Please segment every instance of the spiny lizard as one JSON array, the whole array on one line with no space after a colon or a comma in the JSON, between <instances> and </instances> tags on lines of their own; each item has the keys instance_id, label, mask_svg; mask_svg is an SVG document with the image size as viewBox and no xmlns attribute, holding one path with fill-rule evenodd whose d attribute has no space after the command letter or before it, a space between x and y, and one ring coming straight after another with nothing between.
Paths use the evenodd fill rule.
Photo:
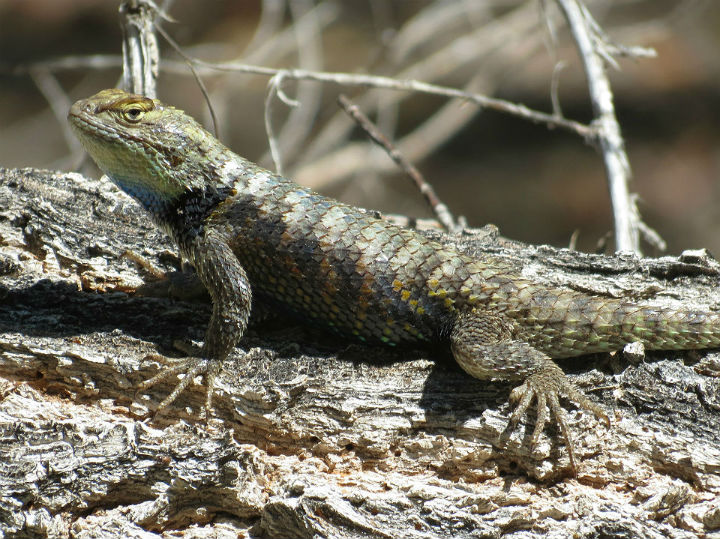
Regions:
<instances>
[{"instance_id":1,"label":"spiny lizard","mask_svg":"<svg viewBox=\"0 0 720 539\"><path fill-rule=\"evenodd\" d=\"M104 173L148 211L155 223L177 243L183 257L192 263L213 300L213 310L200 357L192 357L144 382L145 388L170 375L184 373L184 378L159 406L159 410L171 403L197 374L205 374L207 389L205 413L210 413L214 379L223 362L245 333L253 297L277 306L307 322L325 327L350 338L393 345L405 343L447 343L459 365L473 377L518 382L510 397L517 404L510 421L515 425L535 399L538 412L531 443L536 443L552 411L567 444L571 467L575 468L571 436L558 398L565 397L607 421L602 409L579 392L552 359L617 349L637 340L650 349L694 349L720 346L720 315L707 312L666 309L588 295L527 279L492 254L473 258L411 230L392 225L371 213L325 197L264 169L233 153L182 111L151 99L111 88L72 105L68 119L80 141Z\"/></svg>"}]
</instances>

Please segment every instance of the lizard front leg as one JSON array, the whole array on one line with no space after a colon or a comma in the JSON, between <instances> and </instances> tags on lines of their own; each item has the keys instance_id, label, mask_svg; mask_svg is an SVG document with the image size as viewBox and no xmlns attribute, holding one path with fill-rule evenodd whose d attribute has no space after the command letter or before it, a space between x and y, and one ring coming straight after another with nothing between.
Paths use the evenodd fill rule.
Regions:
<instances>
[{"instance_id":1,"label":"lizard front leg","mask_svg":"<svg viewBox=\"0 0 720 539\"><path fill-rule=\"evenodd\" d=\"M458 316L450 338L453 355L460 366L472 376L481 379L496 379L506 381L522 381L523 383L511 392L510 400L517 405L510 419L511 425L515 425L526 412L534 399L537 403L537 418L531 441L532 446L536 444L548 419L548 407L554 416L567 446L571 469L576 473L576 463L571 435L559 397L564 396L607 422L608 418L602 409L581 393L549 356L516 337L517 331L515 324L499 315L473 309Z\"/></svg>"},{"instance_id":2,"label":"lizard front leg","mask_svg":"<svg viewBox=\"0 0 720 539\"><path fill-rule=\"evenodd\" d=\"M197 375L204 374L206 386L205 416L208 420L212 404L215 377L221 369L222 363L243 336L250 316L252 297L250 284L244 269L221 234L211 229L206 229L205 233L194 240L190 250L190 257L195 266L198 276L210 294L213 305L213 310L199 357L192 357L181 361L140 384L139 388L147 388L175 374L183 373L184 377L174 389L158 406L157 413L172 403Z\"/></svg>"}]
</instances>

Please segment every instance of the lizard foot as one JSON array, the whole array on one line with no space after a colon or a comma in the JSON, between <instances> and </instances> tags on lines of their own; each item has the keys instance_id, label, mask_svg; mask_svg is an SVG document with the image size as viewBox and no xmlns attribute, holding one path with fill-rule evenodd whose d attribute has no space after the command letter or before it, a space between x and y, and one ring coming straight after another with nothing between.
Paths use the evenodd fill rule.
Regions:
<instances>
[{"instance_id":1,"label":"lizard foot","mask_svg":"<svg viewBox=\"0 0 720 539\"><path fill-rule=\"evenodd\" d=\"M513 390L510 395L510 400L516 407L510 418L510 424L513 428L526 413L532 401L536 399L537 409L536 423L531 438L531 446L536 445L548 420L548 409L553 415L558 425L567 448L570 465L573 475L577 475L577 469L572 436L567 423L565 411L560 404L559 397L563 396L581 407L592 412L609 426L609 419L603 410L579 391L559 368L554 366L531 375L526 379L524 383Z\"/></svg>"},{"instance_id":2,"label":"lizard foot","mask_svg":"<svg viewBox=\"0 0 720 539\"><path fill-rule=\"evenodd\" d=\"M206 387L206 400L203 410L205 421L209 420L212 407L212 400L215 379L221 368L221 361L198 357L191 357L172 362L173 364L163 369L159 373L138 385L138 389L146 389L174 375L184 374L184 376L173 390L157 407L155 414L159 413L173 402L187 387L197 375L204 375ZM149 356L163 360L167 363L167 358L160 356Z\"/></svg>"}]
</instances>

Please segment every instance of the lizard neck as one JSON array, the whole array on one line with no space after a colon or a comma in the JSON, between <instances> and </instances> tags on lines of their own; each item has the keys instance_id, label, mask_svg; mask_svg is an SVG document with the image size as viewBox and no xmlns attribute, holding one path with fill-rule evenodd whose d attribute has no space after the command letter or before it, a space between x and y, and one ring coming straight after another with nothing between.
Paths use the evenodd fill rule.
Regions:
<instances>
[{"instance_id":1,"label":"lizard neck","mask_svg":"<svg viewBox=\"0 0 720 539\"><path fill-rule=\"evenodd\" d=\"M154 222L178 244L183 255L187 257L195 239L204 232L204 225L208 217L220 203L224 201L232 192L232 188L225 186L209 186L186 189L182 194L172 197L156 197L152 191L140 191L123 188L126 192L138 200L150 214Z\"/></svg>"}]
</instances>

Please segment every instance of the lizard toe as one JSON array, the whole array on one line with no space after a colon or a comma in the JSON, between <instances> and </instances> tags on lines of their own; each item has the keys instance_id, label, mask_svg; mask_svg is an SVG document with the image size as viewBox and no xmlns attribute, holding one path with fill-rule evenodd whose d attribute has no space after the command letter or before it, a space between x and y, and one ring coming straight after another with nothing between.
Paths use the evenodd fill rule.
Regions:
<instances>
[{"instance_id":1,"label":"lizard toe","mask_svg":"<svg viewBox=\"0 0 720 539\"><path fill-rule=\"evenodd\" d=\"M567 421L565 412L559 401L560 396L568 396L574 401L577 393L586 400L582 394L577 391L559 368L552 368L534 374L528 377L523 384L515 388L510 395L510 402L516 406L510 418L510 423L514 425L526 414L532 401L536 401L537 407L537 413L535 425L530 441L532 448L537 444L548 421L550 412L559 428L568 452L570 467L575 476L577 470L573 439ZM578 402L585 407L585 401ZM594 412L597 406L592 403Z\"/></svg>"},{"instance_id":2,"label":"lizard toe","mask_svg":"<svg viewBox=\"0 0 720 539\"><path fill-rule=\"evenodd\" d=\"M159 414L177 399L180 394L186 389L196 376L201 375L205 376L206 394L204 412L205 420L209 419L212 406L212 398L215 379L221 368L221 361L200 357L190 357L177 361L173 361L171 365L163 369L157 374L138 385L138 389L147 389L171 377L182 374L183 377L173 390L157 407L155 414Z\"/></svg>"}]
</instances>

